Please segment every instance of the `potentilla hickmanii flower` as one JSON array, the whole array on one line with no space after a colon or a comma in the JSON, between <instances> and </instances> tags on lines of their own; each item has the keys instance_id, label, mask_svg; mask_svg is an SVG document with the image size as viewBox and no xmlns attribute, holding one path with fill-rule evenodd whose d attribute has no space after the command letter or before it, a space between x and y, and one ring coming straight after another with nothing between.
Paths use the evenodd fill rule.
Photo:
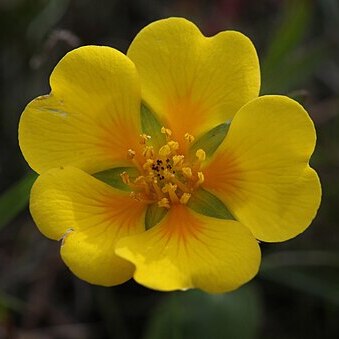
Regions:
<instances>
[{"instance_id":1,"label":"potentilla hickmanii flower","mask_svg":"<svg viewBox=\"0 0 339 339\"><path fill-rule=\"evenodd\" d=\"M31 213L40 231L50 239L61 240L61 257L75 275L91 283L107 286L120 284L133 277L139 283L150 288L166 291L180 289L199 288L209 292L221 292L233 290L253 278L258 271L261 257L258 241L280 242L298 235L308 227L315 215L320 203L321 189L317 174L308 164L315 145L316 136L313 123L301 105L285 96L272 95L259 97L260 71L256 51L250 40L239 32L227 31L206 38L193 23L181 18L170 18L149 24L136 37L125 55L113 48L100 46L84 46L69 52L56 66L50 77L51 93L37 98L29 103L22 115L19 128L20 147L29 165L40 174L32 189L30 201Z\"/></svg>"}]
</instances>

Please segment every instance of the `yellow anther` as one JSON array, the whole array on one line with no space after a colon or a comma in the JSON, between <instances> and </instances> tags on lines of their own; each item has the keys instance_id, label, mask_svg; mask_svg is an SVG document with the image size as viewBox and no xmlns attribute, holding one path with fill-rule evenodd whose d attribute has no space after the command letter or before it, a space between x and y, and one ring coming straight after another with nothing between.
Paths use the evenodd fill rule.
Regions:
<instances>
[{"instance_id":1,"label":"yellow anther","mask_svg":"<svg viewBox=\"0 0 339 339\"><path fill-rule=\"evenodd\" d=\"M189 193L183 193L183 194L180 199L180 203L182 204L186 204L190 198L191 196L191 194Z\"/></svg>"},{"instance_id":2,"label":"yellow anther","mask_svg":"<svg viewBox=\"0 0 339 339\"><path fill-rule=\"evenodd\" d=\"M196 185L199 185L203 183L204 181L204 174L202 172L198 172L197 175L198 175L198 179L196 183Z\"/></svg>"},{"instance_id":3,"label":"yellow anther","mask_svg":"<svg viewBox=\"0 0 339 339\"><path fill-rule=\"evenodd\" d=\"M195 139L191 134L187 133L185 133L184 138L187 142L192 143Z\"/></svg>"},{"instance_id":4,"label":"yellow anther","mask_svg":"<svg viewBox=\"0 0 339 339\"><path fill-rule=\"evenodd\" d=\"M154 150L153 146L145 146L143 150L143 156L148 159L153 157L154 155Z\"/></svg>"},{"instance_id":5,"label":"yellow anther","mask_svg":"<svg viewBox=\"0 0 339 339\"><path fill-rule=\"evenodd\" d=\"M172 131L170 129L163 127L161 129L161 133L166 135L167 139L168 138L172 135Z\"/></svg>"},{"instance_id":6,"label":"yellow anther","mask_svg":"<svg viewBox=\"0 0 339 339\"><path fill-rule=\"evenodd\" d=\"M178 197L176 193L177 185L171 183L166 183L162 189L162 192L167 193L168 193L169 196L172 203L178 203L179 201Z\"/></svg>"},{"instance_id":7,"label":"yellow anther","mask_svg":"<svg viewBox=\"0 0 339 339\"><path fill-rule=\"evenodd\" d=\"M120 176L124 184L129 185L130 183L130 179L128 173L124 171L124 172L121 173Z\"/></svg>"},{"instance_id":8,"label":"yellow anther","mask_svg":"<svg viewBox=\"0 0 339 339\"><path fill-rule=\"evenodd\" d=\"M206 154L204 150L200 149L199 148L196 152L196 156L200 162L203 162L206 158Z\"/></svg>"},{"instance_id":9,"label":"yellow anther","mask_svg":"<svg viewBox=\"0 0 339 339\"><path fill-rule=\"evenodd\" d=\"M159 207L164 207L169 209L170 208L170 204L168 199L166 198L162 198L162 199L157 202L159 203L157 203Z\"/></svg>"},{"instance_id":10,"label":"yellow anther","mask_svg":"<svg viewBox=\"0 0 339 339\"><path fill-rule=\"evenodd\" d=\"M170 141L166 144L170 147L171 151L175 151L179 149L179 143L175 141Z\"/></svg>"},{"instance_id":11,"label":"yellow anther","mask_svg":"<svg viewBox=\"0 0 339 339\"><path fill-rule=\"evenodd\" d=\"M184 160L184 156L182 155L174 155L172 158L173 162L173 166L177 168L181 168L183 164Z\"/></svg>"},{"instance_id":12,"label":"yellow anther","mask_svg":"<svg viewBox=\"0 0 339 339\"><path fill-rule=\"evenodd\" d=\"M135 156L136 152L131 149L128 149L127 154L128 159L133 159Z\"/></svg>"},{"instance_id":13,"label":"yellow anther","mask_svg":"<svg viewBox=\"0 0 339 339\"><path fill-rule=\"evenodd\" d=\"M159 155L165 157L166 157L171 153L171 149L169 145L167 144L163 146L159 149Z\"/></svg>"},{"instance_id":14,"label":"yellow anther","mask_svg":"<svg viewBox=\"0 0 339 339\"><path fill-rule=\"evenodd\" d=\"M149 195L150 191L149 186L149 184L147 180L147 177L142 176L138 176L134 181L134 187L138 188L143 187L146 194Z\"/></svg>"},{"instance_id":15,"label":"yellow anther","mask_svg":"<svg viewBox=\"0 0 339 339\"><path fill-rule=\"evenodd\" d=\"M162 190L164 193L168 193L170 191L175 191L177 189L177 185L170 183L166 183L162 189Z\"/></svg>"},{"instance_id":16,"label":"yellow anther","mask_svg":"<svg viewBox=\"0 0 339 339\"><path fill-rule=\"evenodd\" d=\"M154 163L154 160L152 159L147 159L143 166L143 169L147 171L151 171L151 168Z\"/></svg>"},{"instance_id":17,"label":"yellow anther","mask_svg":"<svg viewBox=\"0 0 339 339\"><path fill-rule=\"evenodd\" d=\"M174 175L174 174L169 171L166 169L162 172L162 176L163 175L165 179L169 179L175 176Z\"/></svg>"},{"instance_id":18,"label":"yellow anther","mask_svg":"<svg viewBox=\"0 0 339 339\"><path fill-rule=\"evenodd\" d=\"M151 140L151 136L145 134L141 134L140 136L139 143L142 144L146 144L146 143L150 138Z\"/></svg>"},{"instance_id":19,"label":"yellow anther","mask_svg":"<svg viewBox=\"0 0 339 339\"><path fill-rule=\"evenodd\" d=\"M192 176L192 171L190 167L183 167L181 170L183 174L186 178L191 178Z\"/></svg>"},{"instance_id":20,"label":"yellow anther","mask_svg":"<svg viewBox=\"0 0 339 339\"><path fill-rule=\"evenodd\" d=\"M146 180L144 176L138 176L134 181L135 184L142 184L146 183Z\"/></svg>"},{"instance_id":21,"label":"yellow anther","mask_svg":"<svg viewBox=\"0 0 339 339\"><path fill-rule=\"evenodd\" d=\"M133 190L130 194L130 197L138 201L141 201L142 199L142 194L134 192Z\"/></svg>"},{"instance_id":22,"label":"yellow anther","mask_svg":"<svg viewBox=\"0 0 339 339\"><path fill-rule=\"evenodd\" d=\"M146 177L145 175L145 179L149 180L147 181L150 182L153 180L154 180L155 176L155 175L153 171L149 171L147 175Z\"/></svg>"}]
</instances>

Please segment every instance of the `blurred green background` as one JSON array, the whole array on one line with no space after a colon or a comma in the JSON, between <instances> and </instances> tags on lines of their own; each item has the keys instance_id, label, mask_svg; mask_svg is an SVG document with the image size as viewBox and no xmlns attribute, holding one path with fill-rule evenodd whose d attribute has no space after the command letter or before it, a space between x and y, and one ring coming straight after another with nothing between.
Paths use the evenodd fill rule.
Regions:
<instances>
[{"instance_id":1,"label":"blurred green background","mask_svg":"<svg viewBox=\"0 0 339 339\"><path fill-rule=\"evenodd\" d=\"M338 226L339 156L339 0L300 0L296 1L272 0L227 0L207 1L179 0L96 0L0 0L0 338L50 339L89 338L193 339L304 338L339 338L339 230ZM27 210L28 193L34 178L22 157L17 143L17 126L20 115L26 104L35 97L49 92L48 77L56 63L66 52L80 45L93 44L109 45L125 52L136 33L151 21L170 16L183 16L195 22L207 36L228 28L238 30L249 36L257 47L262 69L262 94L286 94L301 102L309 112L315 123L318 135L317 149L312 158L312 165L318 170L323 186L323 198L320 210L311 227L300 236L287 242L275 244L262 244L263 260L259 275L250 283L233 293L221 295L208 295L198 291L163 293L148 290L131 281L121 286L109 288L88 285L72 275L59 258L59 244L46 239L37 230Z\"/></svg>"}]
</instances>

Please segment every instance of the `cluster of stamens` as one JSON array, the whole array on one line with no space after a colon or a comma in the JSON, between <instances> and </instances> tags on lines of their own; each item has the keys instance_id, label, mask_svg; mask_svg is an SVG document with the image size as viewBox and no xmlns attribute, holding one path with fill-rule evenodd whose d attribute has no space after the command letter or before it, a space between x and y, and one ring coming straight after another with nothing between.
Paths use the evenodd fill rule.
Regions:
<instances>
[{"instance_id":1,"label":"cluster of stamens","mask_svg":"<svg viewBox=\"0 0 339 339\"><path fill-rule=\"evenodd\" d=\"M165 167L167 172L169 171L170 173L175 174L175 171L170 163L170 159L167 158L165 162L165 164L161 159L157 159L155 163L152 164L151 168L156 174L156 175L160 181L165 179L165 174L164 176Z\"/></svg>"},{"instance_id":2,"label":"cluster of stamens","mask_svg":"<svg viewBox=\"0 0 339 339\"><path fill-rule=\"evenodd\" d=\"M132 160L140 172L139 176L133 179L125 172L121 173L122 181L132 189L131 196L136 199L145 201L149 203L157 203L159 207L170 208L171 204L178 204L176 203L186 204L189 200L192 194L204 181L204 176L201 170L202 163L206 158L205 152L201 149L197 149L194 160L189 161L179 152L180 146L178 142L171 139L172 131L162 126L161 133L165 134L167 142L156 152L153 146L148 144L152 137L144 134L140 136L140 144L142 144L142 157L145 161L141 164L134 150L130 149L127 152L128 158ZM184 137L185 142L192 143L195 138L187 132Z\"/></svg>"}]
</instances>

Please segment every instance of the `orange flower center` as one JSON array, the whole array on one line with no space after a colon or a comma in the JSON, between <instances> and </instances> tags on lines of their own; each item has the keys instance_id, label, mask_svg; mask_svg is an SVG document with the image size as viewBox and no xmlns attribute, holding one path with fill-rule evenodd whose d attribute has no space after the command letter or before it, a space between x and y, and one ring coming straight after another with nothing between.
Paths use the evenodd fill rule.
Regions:
<instances>
[{"instance_id":1,"label":"orange flower center","mask_svg":"<svg viewBox=\"0 0 339 339\"><path fill-rule=\"evenodd\" d=\"M140 136L140 143L143 145L142 150L142 157L136 157L136 151L129 149L127 155L134 163L140 172L139 176L132 180L126 171L120 174L124 183L130 186L132 190L131 196L136 199L145 201L149 203L157 203L159 207L170 208L171 204L186 204L189 200L192 194L204 181L204 176L201 170L201 166L206 157L205 153L202 149L198 149L193 160L187 158L182 154L180 154L180 146L178 141L172 140L171 136L172 134L171 130L163 127L160 132L165 134L167 142L157 150L150 144L152 137L144 134ZM186 132L184 142L193 143L194 137ZM143 159L143 164L136 160L137 159Z\"/></svg>"}]
</instances>

